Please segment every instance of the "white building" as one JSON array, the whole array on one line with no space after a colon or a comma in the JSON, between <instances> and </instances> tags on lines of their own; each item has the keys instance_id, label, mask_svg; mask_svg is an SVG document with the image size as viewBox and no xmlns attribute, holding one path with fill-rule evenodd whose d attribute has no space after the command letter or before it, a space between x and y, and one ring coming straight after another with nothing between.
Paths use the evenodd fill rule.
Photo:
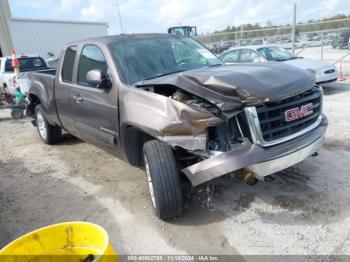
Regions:
<instances>
[{"instance_id":1,"label":"white building","mask_svg":"<svg viewBox=\"0 0 350 262\"><path fill-rule=\"evenodd\" d=\"M16 18L12 17L11 11L7 0L0 0L0 56L9 55L13 49L19 54L38 54L47 59L47 53L51 52L58 56L64 44L74 41L94 37L107 35L108 23L94 22L66 21L60 20L44 20L34 19Z\"/></svg>"}]
</instances>

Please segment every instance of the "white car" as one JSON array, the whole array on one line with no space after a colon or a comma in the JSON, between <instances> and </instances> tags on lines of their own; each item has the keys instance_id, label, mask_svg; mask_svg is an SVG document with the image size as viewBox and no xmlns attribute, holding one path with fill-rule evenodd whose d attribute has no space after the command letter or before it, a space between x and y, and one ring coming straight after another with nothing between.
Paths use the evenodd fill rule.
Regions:
<instances>
[{"instance_id":1,"label":"white car","mask_svg":"<svg viewBox=\"0 0 350 262\"><path fill-rule=\"evenodd\" d=\"M46 62L38 55L22 55L17 57L20 64L20 75L18 80L18 84L21 89L22 93L28 92L30 85L29 80L27 77L28 73L33 71L44 70L49 68ZM0 85L2 86L6 85L10 93L14 95L16 92L16 85L14 79L15 75L12 66L12 59L11 55L6 57L0 57Z\"/></svg>"},{"instance_id":2,"label":"white car","mask_svg":"<svg viewBox=\"0 0 350 262\"><path fill-rule=\"evenodd\" d=\"M296 67L307 70L315 74L317 84L321 84L336 81L338 77L338 72L336 66L333 64L329 63L319 60L314 60L298 57L286 50L275 46L259 45L261 46L250 46L236 47L229 50L223 53L218 57L227 64L246 63L251 63L273 61L278 61L295 66Z\"/></svg>"}]
</instances>

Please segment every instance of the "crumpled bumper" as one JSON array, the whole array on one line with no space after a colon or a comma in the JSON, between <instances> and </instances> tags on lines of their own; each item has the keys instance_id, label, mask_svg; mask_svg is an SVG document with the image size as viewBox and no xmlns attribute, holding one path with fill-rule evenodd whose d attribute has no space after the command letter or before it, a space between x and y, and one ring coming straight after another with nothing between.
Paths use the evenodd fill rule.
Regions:
<instances>
[{"instance_id":1,"label":"crumpled bumper","mask_svg":"<svg viewBox=\"0 0 350 262\"><path fill-rule=\"evenodd\" d=\"M208 181L232 172L245 168L253 172L258 176L262 177L284 169L297 163L300 162L315 152L319 150L322 145L328 123L326 117L323 115L323 120L319 126L307 133L290 141L273 146L268 147L264 147L248 142L243 143L242 145L230 151L212 157L185 168L181 171L189 178L193 186L197 186Z\"/></svg>"}]
</instances>

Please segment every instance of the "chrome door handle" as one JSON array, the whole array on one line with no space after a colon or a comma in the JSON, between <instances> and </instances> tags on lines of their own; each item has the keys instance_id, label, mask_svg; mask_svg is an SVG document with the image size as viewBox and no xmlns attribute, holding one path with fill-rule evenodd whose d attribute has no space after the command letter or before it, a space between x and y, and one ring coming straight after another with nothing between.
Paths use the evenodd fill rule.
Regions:
<instances>
[{"instance_id":1,"label":"chrome door handle","mask_svg":"<svg viewBox=\"0 0 350 262\"><path fill-rule=\"evenodd\" d=\"M80 95L76 95L72 97L74 98L73 99L78 103L85 101L84 100Z\"/></svg>"}]
</instances>

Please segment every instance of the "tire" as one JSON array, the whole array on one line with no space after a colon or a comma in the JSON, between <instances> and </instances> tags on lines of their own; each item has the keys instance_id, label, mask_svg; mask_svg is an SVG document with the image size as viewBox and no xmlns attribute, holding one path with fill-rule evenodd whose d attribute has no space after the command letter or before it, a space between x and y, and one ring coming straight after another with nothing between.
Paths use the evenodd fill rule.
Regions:
<instances>
[{"instance_id":1,"label":"tire","mask_svg":"<svg viewBox=\"0 0 350 262\"><path fill-rule=\"evenodd\" d=\"M40 137L43 142L50 145L55 144L59 141L62 135L62 131L59 127L49 124L43 111L40 105L37 105L35 109L36 123L37 129Z\"/></svg>"},{"instance_id":2,"label":"tire","mask_svg":"<svg viewBox=\"0 0 350 262\"><path fill-rule=\"evenodd\" d=\"M23 110L18 108L14 108L13 110L12 108L11 114L12 118L17 120L23 118L24 114Z\"/></svg>"},{"instance_id":3,"label":"tire","mask_svg":"<svg viewBox=\"0 0 350 262\"><path fill-rule=\"evenodd\" d=\"M181 189L180 176L176 164L175 158L171 148L167 145L157 140L151 140L146 142L143 148L146 173L153 207L156 214L161 220L166 220L180 216L183 212L183 197Z\"/></svg>"}]
</instances>

